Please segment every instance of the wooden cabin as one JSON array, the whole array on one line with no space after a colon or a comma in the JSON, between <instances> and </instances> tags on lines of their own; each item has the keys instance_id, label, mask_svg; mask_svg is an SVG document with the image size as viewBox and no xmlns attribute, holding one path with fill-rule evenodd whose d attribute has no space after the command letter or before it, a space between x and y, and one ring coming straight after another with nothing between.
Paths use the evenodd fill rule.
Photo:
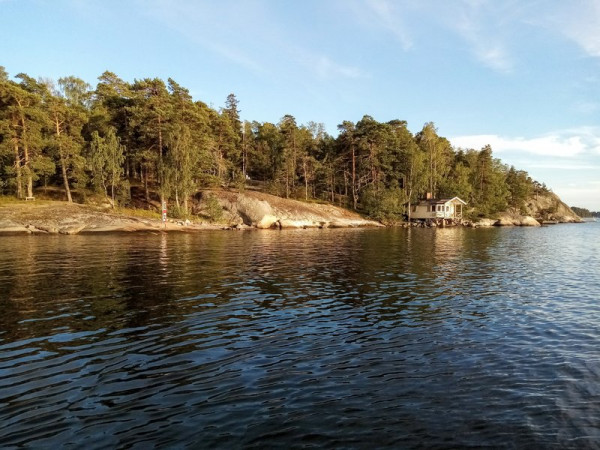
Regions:
<instances>
[{"instance_id":1,"label":"wooden cabin","mask_svg":"<svg viewBox=\"0 0 600 450\"><path fill-rule=\"evenodd\" d=\"M463 208L467 203L457 197L449 199L429 199L421 201L419 204L413 205L411 213L411 219L424 220L451 219L456 220L462 219L463 213Z\"/></svg>"}]
</instances>

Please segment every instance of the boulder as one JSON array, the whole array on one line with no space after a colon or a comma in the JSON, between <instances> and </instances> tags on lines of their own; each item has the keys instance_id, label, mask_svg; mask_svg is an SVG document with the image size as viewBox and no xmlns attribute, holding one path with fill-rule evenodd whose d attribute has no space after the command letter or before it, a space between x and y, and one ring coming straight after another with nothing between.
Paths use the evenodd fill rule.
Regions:
<instances>
[{"instance_id":1,"label":"boulder","mask_svg":"<svg viewBox=\"0 0 600 450\"><path fill-rule=\"evenodd\" d=\"M494 225L499 226L513 226L518 225L521 223L516 219L514 219L511 217L503 215L496 221Z\"/></svg>"},{"instance_id":2,"label":"boulder","mask_svg":"<svg viewBox=\"0 0 600 450\"><path fill-rule=\"evenodd\" d=\"M244 224L257 227L258 228L271 228L278 219L274 214L272 207L268 202L247 196L239 195L235 204L236 211L243 220Z\"/></svg>"},{"instance_id":3,"label":"boulder","mask_svg":"<svg viewBox=\"0 0 600 450\"><path fill-rule=\"evenodd\" d=\"M257 228L261 229L276 228L280 227L279 219L275 216L270 214L266 214L260 218L257 222L252 222L248 225L254 226Z\"/></svg>"},{"instance_id":4,"label":"boulder","mask_svg":"<svg viewBox=\"0 0 600 450\"><path fill-rule=\"evenodd\" d=\"M320 227L320 224L314 221L310 220L305 220L301 219L297 220L291 219L282 219L279 221L282 229L289 228L316 228Z\"/></svg>"},{"instance_id":5,"label":"boulder","mask_svg":"<svg viewBox=\"0 0 600 450\"><path fill-rule=\"evenodd\" d=\"M482 218L484 219L481 219L477 222L473 223L473 227L491 227L495 225L496 225L497 221L493 219L486 218Z\"/></svg>"},{"instance_id":6,"label":"boulder","mask_svg":"<svg viewBox=\"0 0 600 450\"><path fill-rule=\"evenodd\" d=\"M531 226L538 227L542 225L537 221L537 220L530 216L523 216L520 223L521 226Z\"/></svg>"}]
</instances>

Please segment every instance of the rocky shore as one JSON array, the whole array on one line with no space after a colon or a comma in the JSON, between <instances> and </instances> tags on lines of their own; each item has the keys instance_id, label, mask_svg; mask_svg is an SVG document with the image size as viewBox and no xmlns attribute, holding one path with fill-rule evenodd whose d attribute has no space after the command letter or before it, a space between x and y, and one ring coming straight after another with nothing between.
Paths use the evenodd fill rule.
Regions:
<instances>
[{"instance_id":1,"label":"rocky shore","mask_svg":"<svg viewBox=\"0 0 600 450\"><path fill-rule=\"evenodd\" d=\"M145 231L150 232L234 229L239 230L254 229L335 228L371 227L384 227L381 223L366 219L351 211L328 204L310 203L282 198L260 192L250 191L241 192L216 190L201 192L192 206L194 217L206 217L207 199L211 198L216 201L220 210L219 221L170 219L164 224L157 216L139 217L126 211L116 212L106 206L77 204L58 201L8 202L0 206L0 235L29 234L66 234ZM458 225L473 227L512 226L540 226L547 223L572 223L581 222L580 218L554 194L550 193L530 199L521 210L509 210L494 217L471 221L463 220ZM413 223L412 226L432 226L434 225Z\"/></svg>"},{"instance_id":2,"label":"rocky shore","mask_svg":"<svg viewBox=\"0 0 600 450\"><path fill-rule=\"evenodd\" d=\"M165 224L158 218L137 217L123 212L115 212L109 208L56 201L10 202L0 207L0 235L37 234L67 234L146 231L150 232L216 230L222 229L317 228L377 227L380 223L365 219L356 213L330 205L305 203L255 192L240 193L224 191L214 191L209 194L216 198L222 209L222 217L217 223L206 220L187 220L169 219ZM203 207L200 201L196 209L201 212Z\"/></svg>"},{"instance_id":3,"label":"rocky shore","mask_svg":"<svg viewBox=\"0 0 600 450\"><path fill-rule=\"evenodd\" d=\"M483 219L471 222L470 226L476 227L499 226L541 226L546 224L569 223L578 223L582 222L581 218L573 212L571 208L563 202L560 199L556 194L550 192L531 197L520 210L512 209L499 214L493 219Z\"/></svg>"}]
</instances>

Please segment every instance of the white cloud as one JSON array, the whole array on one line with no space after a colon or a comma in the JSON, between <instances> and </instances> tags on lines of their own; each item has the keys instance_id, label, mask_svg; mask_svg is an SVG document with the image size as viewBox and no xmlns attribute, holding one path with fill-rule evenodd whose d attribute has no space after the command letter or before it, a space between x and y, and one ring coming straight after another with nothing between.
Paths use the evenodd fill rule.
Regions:
<instances>
[{"instance_id":1,"label":"white cloud","mask_svg":"<svg viewBox=\"0 0 600 450\"><path fill-rule=\"evenodd\" d=\"M495 135L479 135L459 136L449 139L455 147L479 149L488 144L492 146L495 155L500 157L504 163L513 164L520 169L528 171L535 180L546 182L567 204L600 210L600 183L598 175L600 168L600 127L581 127L555 131L542 136L526 137L511 137Z\"/></svg>"},{"instance_id":2,"label":"white cloud","mask_svg":"<svg viewBox=\"0 0 600 450\"><path fill-rule=\"evenodd\" d=\"M600 155L600 129L592 127L582 127L577 129L562 130L542 136L528 138L522 137L506 137L492 134L480 135L458 136L450 139L455 147L479 149L489 144L495 153L510 152L522 152L533 155L557 158L572 158L584 155Z\"/></svg>"},{"instance_id":3,"label":"white cloud","mask_svg":"<svg viewBox=\"0 0 600 450\"><path fill-rule=\"evenodd\" d=\"M573 109L575 112L587 115L595 113L600 110L600 104L595 102L585 101L580 101L573 104Z\"/></svg>"},{"instance_id":4,"label":"white cloud","mask_svg":"<svg viewBox=\"0 0 600 450\"><path fill-rule=\"evenodd\" d=\"M401 44L402 48L406 51L413 47L413 41L402 16L397 10L398 4L403 10L406 6L401 3L384 0L366 0L367 11L371 13L374 26L383 28L392 34ZM365 11L358 11L358 14L364 15Z\"/></svg>"},{"instance_id":5,"label":"white cloud","mask_svg":"<svg viewBox=\"0 0 600 450\"><path fill-rule=\"evenodd\" d=\"M584 207L594 211L600 211L600 187L591 182L578 183L574 186L571 184L555 186L554 191L559 195L561 199L570 206Z\"/></svg>"},{"instance_id":6,"label":"white cloud","mask_svg":"<svg viewBox=\"0 0 600 450\"><path fill-rule=\"evenodd\" d=\"M314 65L314 69L319 76L324 79L333 79L342 77L354 79L363 77L364 76L361 70L355 67L347 66L334 62L326 56L317 56ZM315 59L314 57L310 59Z\"/></svg>"},{"instance_id":7,"label":"white cloud","mask_svg":"<svg viewBox=\"0 0 600 450\"><path fill-rule=\"evenodd\" d=\"M542 162L536 162L534 161L529 164L529 167L537 169L553 169L571 171L588 171L590 170L595 171L600 169L600 165L578 164L577 163L553 162L548 163Z\"/></svg>"},{"instance_id":8,"label":"white cloud","mask_svg":"<svg viewBox=\"0 0 600 450\"><path fill-rule=\"evenodd\" d=\"M299 45L291 32L280 25L286 21L274 13L268 2L258 0L238 2L233 9L231 3L182 1L154 0L141 2L147 12L155 19L165 24L194 43L260 76L281 77L282 72L305 70L308 76L320 79L348 78L353 79L362 77L363 73L358 68L338 62L326 54ZM223 18L227 20L225 24Z\"/></svg>"},{"instance_id":9,"label":"white cloud","mask_svg":"<svg viewBox=\"0 0 600 450\"><path fill-rule=\"evenodd\" d=\"M578 2L576 7L569 3L565 4L556 14L551 20L557 30L576 43L589 55L595 57L600 57L600 0L583 0Z\"/></svg>"},{"instance_id":10,"label":"white cloud","mask_svg":"<svg viewBox=\"0 0 600 450\"><path fill-rule=\"evenodd\" d=\"M512 72L514 65L512 58L506 46L502 34L499 30L503 18L497 17L498 11L492 10L488 2L481 0L464 0L462 5L458 4L455 17L449 16L448 25L456 31L468 44L478 60L493 70L504 73Z\"/></svg>"}]
</instances>

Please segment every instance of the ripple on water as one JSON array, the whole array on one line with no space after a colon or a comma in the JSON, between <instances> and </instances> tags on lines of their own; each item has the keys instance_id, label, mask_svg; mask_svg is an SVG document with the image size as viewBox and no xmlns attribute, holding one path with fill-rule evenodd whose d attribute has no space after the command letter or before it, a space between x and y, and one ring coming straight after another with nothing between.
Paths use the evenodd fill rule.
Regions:
<instances>
[{"instance_id":1,"label":"ripple on water","mask_svg":"<svg viewBox=\"0 0 600 450\"><path fill-rule=\"evenodd\" d=\"M190 447L194 448L287 446L340 447L595 447L600 437L600 319L597 226L573 228L466 230L303 230L299 232L203 233L188 235L61 236L0 238L0 309L6 313L0 316L0 443L4 447Z\"/></svg>"}]
</instances>

